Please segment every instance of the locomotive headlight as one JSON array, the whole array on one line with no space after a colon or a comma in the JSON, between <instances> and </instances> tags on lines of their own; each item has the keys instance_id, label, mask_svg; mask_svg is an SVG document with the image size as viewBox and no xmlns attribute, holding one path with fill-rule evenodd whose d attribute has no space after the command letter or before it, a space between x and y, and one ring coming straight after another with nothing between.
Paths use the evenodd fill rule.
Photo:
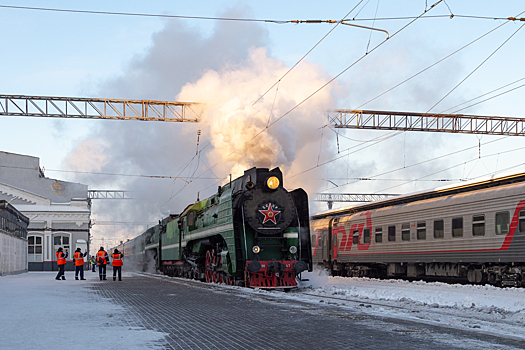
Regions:
<instances>
[{"instance_id":1,"label":"locomotive headlight","mask_svg":"<svg viewBox=\"0 0 525 350\"><path fill-rule=\"evenodd\" d=\"M289 252L292 254L296 254L297 252L297 248L296 246L292 246L289 248Z\"/></svg>"},{"instance_id":2,"label":"locomotive headlight","mask_svg":"<svg viewBox=\"0 0 525 350\"><path fill-rule=\"evenodd\" d=\"M254 254L258 254L260 251L261 250L259 246L253 246L252 251Z\"/></svg>"},{"instance_id":3,"label":"locomotive headlight","mask_svg":"<svg viewBox=\"0 0 525 350\"><path fill-rule=\"evenodd\" d=\"M279 179L277 177L273 176L267 179L267 185L270 189L274 190L278 188L279 184Z\"/></svg>"}]
</instances>

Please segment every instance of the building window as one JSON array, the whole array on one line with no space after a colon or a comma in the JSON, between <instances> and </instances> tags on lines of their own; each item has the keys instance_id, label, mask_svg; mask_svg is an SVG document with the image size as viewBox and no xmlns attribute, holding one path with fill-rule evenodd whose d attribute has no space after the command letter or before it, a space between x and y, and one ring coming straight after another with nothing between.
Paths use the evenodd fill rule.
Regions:
<instances>
[{"instance_id":1,"label":"building window","mask_svg":"<svg viewBox=\"0 0 525 350\"><path fill-rule=\"evenodd\" d=\"M434 223L434 238L443 238L444 236L444 221L442 220L435 220Z\"/></svg>"},{"instance_id":2,"label":"building window","mask_svg":"<svg viewBox=\"0 0 525 350\"><path fill-rule=\"evenodd\" d=\"M365 228L363 232L363 243L366 244L370 244L370 230L369 228Z\"/></svg>"},{"instance_id":3,"label":"building window","mask_svg":"<svg viewBox=\"0 0 525 350\"><path fill-rule=\"evenodd\" d=\"M484 236L485 234L485 216L483 215L474 215L472 221L472 232L473 236Z\"/></svg>"},{"instance_id":4,"label":"building window","mask_svg":"<svg viewBox=\"0 0 525 350\"><path fill-rule=\"evenodd\" d=\"M29 236L28 239L28 262L42 262L42 237L40 236Z\"/></svg>"},{"instance_id":5,"label":"building window","mask_svg":"<svg viewBox=\"0 0 525 350\"><path fill-rule=\"evenodd\" d=\"M501 234L508 234L509 232L510 220L510 216L509 212L499 212L501 213L496 213L496 234L500 235Z\"/></svg>"},{"instance_id":6,"label":"building window","mask_svg":"<svg viewBox=\"0 0 525 350\"><path fill-rule=\"evenodd\" d=\"M455 237L463 237L463 218L461 217L459 218L453 218L452 221L452 236Z\"/></svg>"},{"instance_id":7,"label":"building window","mask_svg":"<svg viewBox=\"0 0 525 350\"><path fill-rule=\"evenodd\" d=\"M61 247L65 250L69 250L70 246L69 236L63 235L54 235L53 238L54 252L56 252L57 251L59 247Z\"/></svg>"},{"instance_id":8,"label":"building window","mask_svg":"<svg viewBox=\"0 0 525 350\"><path fill-rule=\"evenodd\" d=\"M524 233L525 231L525 210L521 210L519 213L519 231L520 233Z\"/></svg>"},{"instance_id":9,"label":"building window","mask_svg":"<svg viewBox=\"0 0 525 350\"><path fill-rule=\"evenodd\" d=\"M389 226L388 229L388 241L390 242L394 242L396 237L395 226Z\"/></svg>"},{"instance_id":10,"label":"building window","mask_svg":"<svg viewBox=\"0 0 525 350\"><path fill-rule=\"evenodd\" d=\"M378 243L382 243L382 229L380 226L379 228L375 228L375 242Z\"/></svg>"},{"instance_id":11,"label":"building window","mask_svg":"<svg viewBox=\"0 0 525 350\"><path fill-rule=\"evenodd\" d=\"M424 222L418 222L417 225L417 239L420 240L425 240L426 238L426 223Z\"/></svg>"},{"instance_id":12,"label":"building window","mask_svg":"<svg viewBox=\"0 0 525 350\"><path fill-rule=\"evenodd\" d=\"M359 242L359 232L358 230L354 230L353 233L353 244L358 244Z\"/></svg>"},{"instance_id":13,"label":"building window","mask_svg":"<svg viewBox=\"0 0 525 350\"><path fill-rule=\"evenodd\" d=\"M402 224L401 232L402 236L402 241L409 241L410 239L410 224Z\"/></svg>"}]
</instances>

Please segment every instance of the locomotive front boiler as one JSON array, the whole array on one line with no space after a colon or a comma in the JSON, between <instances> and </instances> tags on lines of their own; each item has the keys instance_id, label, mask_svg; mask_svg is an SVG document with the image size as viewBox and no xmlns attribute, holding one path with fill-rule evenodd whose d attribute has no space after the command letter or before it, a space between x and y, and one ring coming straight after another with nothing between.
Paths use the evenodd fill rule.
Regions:
<instances>
[{"instance_id":1,"label":"locomotive front boiler","mask_svg":"<svg viewBox=\"0 0 525 350\"><path fill-rule=\"evenodd\" d=\"M289 288L297 286L296 278L302 271L311 270L311 255L309 229L308 200L304 190L299 189L289 192L282 185L282 173L278 168L273 170L253 168L245 172L243 177L245 190L239 197L234 206L236 210L242 212L238 216L242 225L241 235L245 244L245 285L249 287L266 288Z\"/></svg>"}]
</instances>

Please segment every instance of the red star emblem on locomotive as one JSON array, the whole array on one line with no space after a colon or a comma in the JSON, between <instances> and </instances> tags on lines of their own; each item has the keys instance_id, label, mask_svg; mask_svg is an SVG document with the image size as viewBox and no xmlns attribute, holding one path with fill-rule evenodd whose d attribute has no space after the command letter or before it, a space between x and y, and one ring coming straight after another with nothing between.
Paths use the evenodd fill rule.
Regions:
<instances>
[{"instance_id":1,"label":"red star emblem on locomotive","mask_svg":"<svg viewBox=\"0 0 525 350\"><path fill-rule=\"evenodd\" d=\"M275 225L277 223L276 220L276 216L281 213L281 211L275 210L272 208L272 204L270 202L267 210L259 210L260 213L264 215L264 218L262 224L264 224L268 221L272 221Z\"/></svg>"}]
</instances>

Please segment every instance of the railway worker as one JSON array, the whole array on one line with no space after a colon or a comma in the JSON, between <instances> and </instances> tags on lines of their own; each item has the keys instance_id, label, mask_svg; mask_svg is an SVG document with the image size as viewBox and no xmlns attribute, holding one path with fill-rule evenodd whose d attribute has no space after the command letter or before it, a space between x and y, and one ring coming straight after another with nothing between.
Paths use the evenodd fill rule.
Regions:
<instances>
[{"instance_id":1,"label":"railway worker","mask_svg":"<svg viewBox=\"0 0 525 350\"><path fill-rule=\"evenodd\" d=\"M86 256L87 252L83 253L81 252L81 248L77 248L73 256L73 259L75 263L75 280L79 280L78 276L80 271L80 278L81 280L85 280L84 275L84 266L85 262L84 261L84 257Z\"/></svg>"},{"instance_id":2,"label":"railway worker","mask_svg":"<svg viewBox=\"0 0 525 350\"><path fill-rule=\"evenodd\" d=\"M96 257L92 256L91 255L90 260L92 271L93 272L95 272L95 268L96 264L95 258Z\"/></svg>"},{"instance_id":3,"label":"railway worker","mask_svg":"<svg viewBox=\"0 0 525 350\"><path fill-rule=\"evenodd\" d=\"M122 282L121 276L121 272L123 264L122 260L123 256L123 254L117 249L115 249L113 254L112 255L113 277L113 281L117 280L116 279L117 271L118 273L118 280Z\"/></svg>"},{"instance_id":4,"label":"railway worker","mask_svg":"<svg viewBox=\"0 0 525 350\"><path fill-rule=\"evenodd\" d=\"M65 271L64 273L66 263L66 259L68 256L68 251L66 250L65 254L62 247L59 247L56 253L58 269L59 269L58 273L55 279L58 280L63 279L61 280L66 280L65 277Z\"/></svg>"},{"instance_id":5,"label":"railway worker","mask_svg":"<svg viewBox=\"0 0 525 350\"><path fill-rule=\"evenodd\" d=\"M97 253L97 263L99 267L99 276L100 280L106 280L106 266L109 262L109 257L107 253L102 246L99 250Z\"/></svg>"}]
</instances>

